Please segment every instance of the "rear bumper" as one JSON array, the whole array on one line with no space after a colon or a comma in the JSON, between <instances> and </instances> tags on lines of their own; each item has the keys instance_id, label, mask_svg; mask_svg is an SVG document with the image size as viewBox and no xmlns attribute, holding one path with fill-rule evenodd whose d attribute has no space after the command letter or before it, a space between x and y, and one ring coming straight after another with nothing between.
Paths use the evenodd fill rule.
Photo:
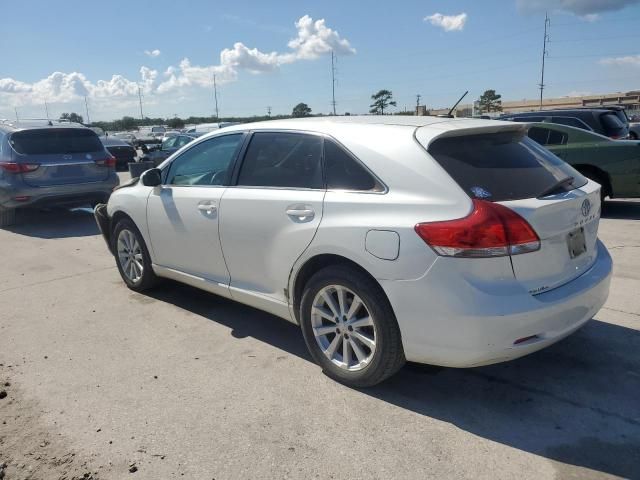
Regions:
<instances>
[{"instance_id":1,"label":"rear bumper","mask_svg":"<svg viewBox=\"0 0 640 480\"><path fill-rule=\"evenodd\" d=\"M14 185L0 186L0 206L7 208L14 208L64 206L80 206L100 202L106 202L114 189L119 183L118 177L114 172L107 180L93 183L61 185L45 187L33 187L22 185L18 187ZM24 200L15 200L21 196Z\"/></svg>"},{"instance_id":2,"label":"rear bumper","mask_svg":"<svg viewBox=\"0 0 640 480\"><path fill-rule=\"evenodd\" d=\"M111 241L111 220L107 212L107 204L101 203L94 208L94 216L99 229L106 243L109 250L113 253Z\"/></svg>"},{"instance_id":3,"label":"rear bumper","mask_svg":"<svg viewBox=\"0 0 640 480\"><path fill-rule=\"evenodd\" d=\"M453 367L470 367L491 364L518 358L551 345L577 330L596 314L608 297L612 266L611 257L602 243L598 240L598 256L592 267L581 276L556 289L534 296L512 279L499 284L500 288L488 289L486 284L480 284L462 276L450 278L446 261L439 268L437 260L426 276L414 281L381 281L398 319L407 360L418 362ZM533 337L516 345L517 339Z\"/></svg>"}]
</instances>

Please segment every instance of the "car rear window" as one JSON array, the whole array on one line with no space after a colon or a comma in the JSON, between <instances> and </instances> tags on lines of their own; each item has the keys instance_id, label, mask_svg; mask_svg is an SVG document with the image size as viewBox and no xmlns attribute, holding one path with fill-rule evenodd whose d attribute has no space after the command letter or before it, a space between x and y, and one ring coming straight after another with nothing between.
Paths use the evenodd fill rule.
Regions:
<instances>
[{"instance_id":1,"label":"car rear window","mask_svg":"<svg viewBox=\"0 0 640 480\"><path fill-rule=\"evenodd\" d=\"M33 155L46 154L69 154L100 151L104 148L96 133L88 129L80 129L67 128L63 129L52 129L30 130L20 131L12 134L10 142L15 151L21 154Z\"/></svg>"},{"instance_id":2,"label":"car rear window","mask_svg":"<svg viewBox=\"0 0 640 480\"><path fill-rule=\"evenodd\" d=\"M623 123L615 112L606 113L601 116L602 124L605 130L606 135L612 137L617 137L626 136L627 126Z\"/></svg>"},{"instance_id":3,"label":"car rear window","mask_svg":"<svg viewBox=\"0 0 640 480\"><path fill-rule=\"evenodd\" d=\"M572 176L574 180L558 187L561 192L581 187L587 183L586 179L570 166L520 132L502 132L498 133L441 138L435 141L429 148L429 152L470 197L484 199L491 201L504 201L538 197L554 188L560 182Z\"/></svg>"}]
</instances>

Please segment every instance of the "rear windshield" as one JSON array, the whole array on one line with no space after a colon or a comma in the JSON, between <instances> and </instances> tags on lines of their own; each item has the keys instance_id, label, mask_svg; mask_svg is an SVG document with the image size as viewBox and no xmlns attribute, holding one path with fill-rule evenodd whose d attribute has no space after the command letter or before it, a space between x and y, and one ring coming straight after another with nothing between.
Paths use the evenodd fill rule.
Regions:
<instances>
[{"instance_id":1,"label":"rear windshield","mask_svg":"<svg viewBox=\"0 0 640 480\"><path fill-rule=\"evenodd\" d=\"M601 115L601 120L607 136L619 137L627 135L627 126L619 117L615 112L612 112Z\"/></svg>"},{"instance_id":2,"label":"rear windshield","mask_svg":"<svg viewBox=\"0 0 640 480\"><path fill-rule=\"evenodd\" d=\"M587 180L570 166L530 139L519 132L497 133L444 138L435 141L429 148L429 152L448 173L467 193L470 197L496 201L503 201L533 198L578 188L586 184Z\"/></svg>"},{"instance_id":3,"label":"rear windshield","mask_svg":"<svg viewBox=\"0 0 640 480\"><path fill-rule=\"evenodd\" d=\"M103 146L96 133L88 129L78 129L67 128L63 129L52 129L30 130L22 131L12 134L10 142L15 151L21 154L33 155L46 154L69 154L89 152L97 152L103 150Z\"/></svg>"}]
</instances>

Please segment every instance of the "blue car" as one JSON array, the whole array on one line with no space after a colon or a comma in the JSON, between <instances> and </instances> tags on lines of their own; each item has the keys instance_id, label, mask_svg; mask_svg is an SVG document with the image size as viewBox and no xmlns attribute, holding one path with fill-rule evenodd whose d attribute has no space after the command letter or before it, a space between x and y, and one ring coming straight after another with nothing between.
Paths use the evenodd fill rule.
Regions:
<instances>
[{"instance_id":1,"label":"blue car","mask_svg":"<svg viewBox=\"0 0 640 480\"><path fill-rule=\"evenodd\" d=\"M107 201L112 191L120 183L115 169L117 161L106 149L95 132L79 124L46 120L42 121L0 122L0 227L5 227L15 223L15 210L23 208L39 208L55 206L90 206Z\"/></svg>"}]
</instances>

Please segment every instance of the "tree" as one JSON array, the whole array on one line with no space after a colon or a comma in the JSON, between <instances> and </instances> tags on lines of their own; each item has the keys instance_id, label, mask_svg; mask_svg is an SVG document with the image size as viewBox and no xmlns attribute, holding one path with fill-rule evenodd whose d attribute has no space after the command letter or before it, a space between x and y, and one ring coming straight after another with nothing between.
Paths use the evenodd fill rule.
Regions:
<instances>
[{"instance_id":1,"label":"tree","mask_svg":"<svg viewBox=\"0 0 640 480\"><path fill-rule=\"evenodd\" d=\"M183 128L185 124L183 120L177 117L169 119L166 123L168 127L174 129L179 129Z\"/></svg>"},{"instance_id":2,"label":"tree","mask_svg":"<svg viewBox=\"0 0 640 480\"><path fill-rule=\"evenodd\" d=\"M478 102L478 106L480 111L477 113L482 113L497 112L502 111L501 100L501 95L496 94L495 90L486 90L479 98Z\"/></svg>"},{"instance_id":3,"label":"tree","mask_svg":"<svg viewBox=\"0 0 640 480\"><path fill-rule=\"evenodd\" d=\"M294 117L303 117L310 116L312 111L312 109L305 103L299 103L293 108L292 115Z\"/></svg>"},{"instance_id":4,"label":"tree","mask_svg":"<svg viewBox=\"0 0 640 480\"><path fill-rule=\"evenodd\" d=\"M370 97L375 101L370 106L371 108L370 113L380 115L384 115L384 111L390 106L396 106L396 102L392 98L392 91L384 89L379 91L375 94Z\"/></svg>"},{"instance_id":5,"label":"tree","mask_svg":"<svg viewBox=\"0 0 640 480\"><path fill-rule=\"evenodd\" d=\"M61 120L67 120L71 122L79 123L83 123L83 117L80 115L74 112L70 113L62 113L60 117Z\"/></svg>"}]
</instances>

